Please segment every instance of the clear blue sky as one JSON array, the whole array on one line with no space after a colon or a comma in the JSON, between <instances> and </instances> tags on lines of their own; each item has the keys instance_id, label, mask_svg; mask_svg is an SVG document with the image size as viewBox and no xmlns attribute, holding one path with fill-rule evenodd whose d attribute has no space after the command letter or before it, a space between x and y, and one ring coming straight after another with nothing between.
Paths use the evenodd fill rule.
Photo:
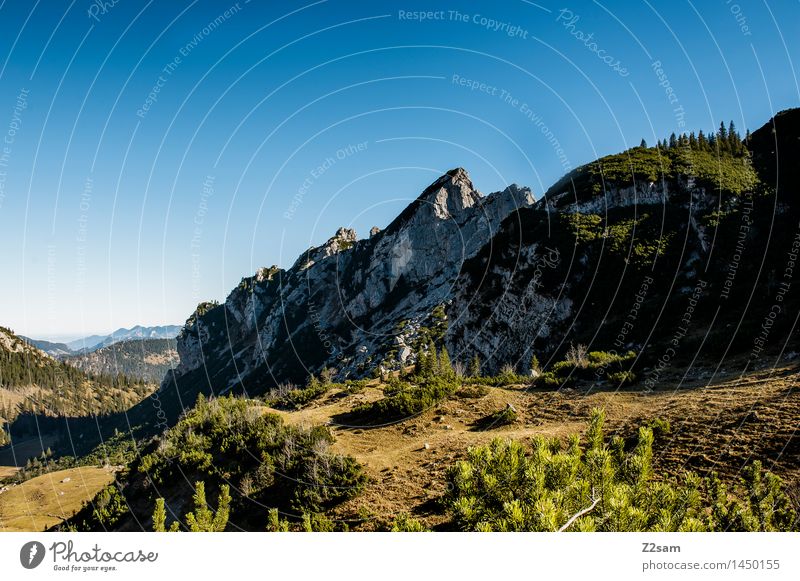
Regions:
<instances>
[{"instance_id":1,"label":"clear blue sky","mask_svg":"<svg viewBox=\"0 0 800 581\"><path fill-rule=\"evenodd\" d=\"M754 130L774 112L800 103L796 66L800 64L800 4L796 1L682 2L579 2L562 12L563 4L514 0L487 2L230 2L120 1L114 2L6 0L0 3L0 202L0 324L37 337L75 336L129 325L183 322L200 300L223 299L234 285L262 265L290 266L300 251L327 239L341 225L354 227L364 237L372 225L385 226L421 189L447 169L464 165L485 194L513 182L531 186L537 196L571 167L681 129L713 129L723 118ZM424 21L412 19L418 10L437 11Z\"/></svg>"}]
</instances>

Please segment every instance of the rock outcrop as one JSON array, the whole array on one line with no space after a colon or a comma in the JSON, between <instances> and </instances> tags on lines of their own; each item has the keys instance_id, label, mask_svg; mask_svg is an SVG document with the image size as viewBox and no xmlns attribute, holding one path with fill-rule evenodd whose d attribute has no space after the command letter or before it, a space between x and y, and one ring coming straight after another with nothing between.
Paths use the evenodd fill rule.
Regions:
<instances>
[{"instance_id":1,"label":"rock outcrop","mask_svg":"<svg viewBox=\"0 0 800 581\"><path fill-rule=\"evenodd\" d=\"M261 391L281 382L300 382L325 367L335 368L341 378L364 374L390 354L393 361L409 363L413 358L409 345L403 344L398 351L397 327L410 320L414 329L423 326L435 307L448 301L463 264L488 244L504 219L521 208L531 207L535 199L529 189L512 185L502 191L485 196L475 189L466 171L458 167L437 179L384 230L373 229L369 238L359 240L353 230L342 228L322 246L309 249L288 269L260 269L255 276L243 279L222 305L203 305L188 321L178 339L179 367L165 379L165 385L204 381L215 394L232 389Z\"/></svg>"}]
</instances>

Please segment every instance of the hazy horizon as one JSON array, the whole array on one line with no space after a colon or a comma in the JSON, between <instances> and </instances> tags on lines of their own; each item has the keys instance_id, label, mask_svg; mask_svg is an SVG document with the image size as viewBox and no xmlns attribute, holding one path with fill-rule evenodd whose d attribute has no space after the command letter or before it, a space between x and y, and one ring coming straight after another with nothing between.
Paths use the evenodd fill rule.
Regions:
<instances>
[{"instance_id":1,"label":"hazy horizon","mask_svg":"<svg viewBox=\"0 0 800 581\"><path fill-rule=\"evenodd\" d=\"M126 325L112 329L88 330L84 332L78 332L59 334L26 333L19 329L11 329L18 335L24 336L36 340L41 340L56 343L68 343L92 336L107 336L117 331L124 329L130 329L138 325ZM170 326L182 326L184 323L153 323L139 325L143 327Z\"/></svg>"}]
</instances>

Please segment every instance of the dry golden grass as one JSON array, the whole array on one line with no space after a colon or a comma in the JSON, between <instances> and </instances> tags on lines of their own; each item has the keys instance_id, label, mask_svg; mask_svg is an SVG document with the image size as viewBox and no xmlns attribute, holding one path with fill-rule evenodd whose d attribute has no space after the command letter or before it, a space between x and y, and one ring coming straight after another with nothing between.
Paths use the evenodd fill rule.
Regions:
<instances>
[{"instance_id":1,"label":"dry golden grass","mask_svg":"<svg viewBox=\"0 0 800 581\"><path fill-rule=\"evenodd\" d=\"M100 491L114 480L114 470L95 467L80 467L50 473L34 478L0 493L0 531L10 532L17 531L41 531L56 525L74 514Z\"/></svg>"},{"instance_id":2,"label":"dry golden grass","mask_svg":"<svg viewBox=\"0 0 800 581\"><path fill-rule=\"evenodd\" d=\"M355 395L329 393L303 410L278 413L288 422L296 425L331 424L336 440L334 451L351 455L364 464L372 480L366 491L337 509L336 514L357 529L360 518L368 528L377 520L387 521L400 512L407 512L433 526L445 519L436 502L444 492L446 468L463 456L468 447L484 444L497 437L518 439L525 442L535 435L562 437L583 432L593 407L606 409L606 433L632 437L640 427L655 418L669 419L672 429L665 439L657 442L654 459L658 470L677 476L689 468L702 475L714 470L734 480L744 465L757 459L794 489L800 484L800 389L795 385L798 369L794 364L780 369L751 372L744 376L724 372L711 379L711 370L699 370L695 376L709 375L709 380L681 383L681 374L663 378L660 388L653 392L636 391L635 387L623 391L529 390L522 386L492 388L481 398L453 397L421 415L382 427L366 428L335 425L332 419L360 404L383 397L377 385ZM519 420L511 425L479 430L479 421L509 403L517 409Z\"/></svg>"}]
</instances>

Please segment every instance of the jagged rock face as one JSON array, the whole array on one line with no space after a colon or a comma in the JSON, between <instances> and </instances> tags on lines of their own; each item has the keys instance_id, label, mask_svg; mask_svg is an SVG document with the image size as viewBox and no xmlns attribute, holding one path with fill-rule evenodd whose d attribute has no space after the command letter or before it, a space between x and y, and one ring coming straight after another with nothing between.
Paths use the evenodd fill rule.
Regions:
<instances>
[{"instance_id":1,"label":"jagged rock face","mask_svg":"<svg viewBox=\"0 0 800 581\"><path fill-rule=\"evenodd\" d=\"M569 328L581 305L589 256L571 256L574 239L567 236L560 245L549 242L550 214L605 213L617 209L634 211L636 207L661 207L674 197L703 199L705 192L678 181L630 186L609 184L605 195L575 203L564 193L536 203L529 189L514 185L486 197L477 192L464 169L453 170L435 181L386 228L361 241L352 230L341 228L324 245L306 251L289 270L260 269L254 277L244 279L222 305L191 318L177 342L181 363L174 376L179 382L209 382L216 393L241 386L256 393L282 382L304 382L309 375L331 366L343 377L357 377L382 364L410 364L415 357L411 344L436 306L445 304L449 326L445 340L453 358L465 362L477 355L486 363L486 371L497 371L504 362L522 363L538 347L549 346Z\"/></svg>"},{"instance_id":2,"label":"jagged rock face","mask_svg":"<svg viewBox=\"0 0 800 581\"><path fill-rule=\"evenodd\" d=\"M524 371L533 352L555 356L573 341L603 348L635 349L670 336L673 322L683 317L687 293L691 294L700 274L718 287L729 271L740 225L722 217L726 232L717 232L712 212L739 203L696 183L695 176L678 173L658 181L605 180L601 191L586 183L571 192L570 180L587 166L560 180L537 204L529 190L514 185L486 197L477 192L464 169L454 169L436 180L387 227L360 241L352 230L341 229L324 244L303 254L290 269L260 269L254 277L244 279L222 305L192 315L177 341L181 365L162 385L175 384L179 395L190 386L216 393L242 388L255 394L282 382L302 382L325 367L337 369L338 378L362 376L390 359L395 366L414 362L414 342L436 308L444 305L448 326L444 339L452 358L463 363L478 355L491 373L507 362ZM632 307L644 291L649 308L637 312L635 330L622 332ZM753 228L749 245L758 248L759 237L771 233L772 207L764 230ZM767 163L775 157L766 146L753 150L755 160ZM768 143L771 135L766 128L755 133L752 141ZM793 127L800 114L794 111L779 127ZM589 230L579 235L576 230L583 220ZM736 300L750 305L744 290ZM725 317L737 315L728 302Z\"/></svg>"},{"instance_id":3,"label":"jagged rock face","mask_svg":"<svg viewBox=\"0 0 800 581\"><path fill-rule=\"evenodd\" d=\"M306 251L289 270L261 269L252 277L244 279L223 304L192 316L178 339L179 367L164 383L206 381L216 393L240 387L256 392L281 382L299 382L326 366L336 368L341 376L354 376L369 370L387 351L396 347L396 327L404 320L424 320L436 306L450 300L463 263L488 244L503 220L517 209L531 206L535 202L529 189L513 185L502 191L484 197L474 187L466 171L460 169L452 170L434 182L384 230L371 232L370 239L358 240L354 231L343 228L324 244ZM410 353L407 347L399 353L408 360Z\"/></svg>"}]
</instances>

